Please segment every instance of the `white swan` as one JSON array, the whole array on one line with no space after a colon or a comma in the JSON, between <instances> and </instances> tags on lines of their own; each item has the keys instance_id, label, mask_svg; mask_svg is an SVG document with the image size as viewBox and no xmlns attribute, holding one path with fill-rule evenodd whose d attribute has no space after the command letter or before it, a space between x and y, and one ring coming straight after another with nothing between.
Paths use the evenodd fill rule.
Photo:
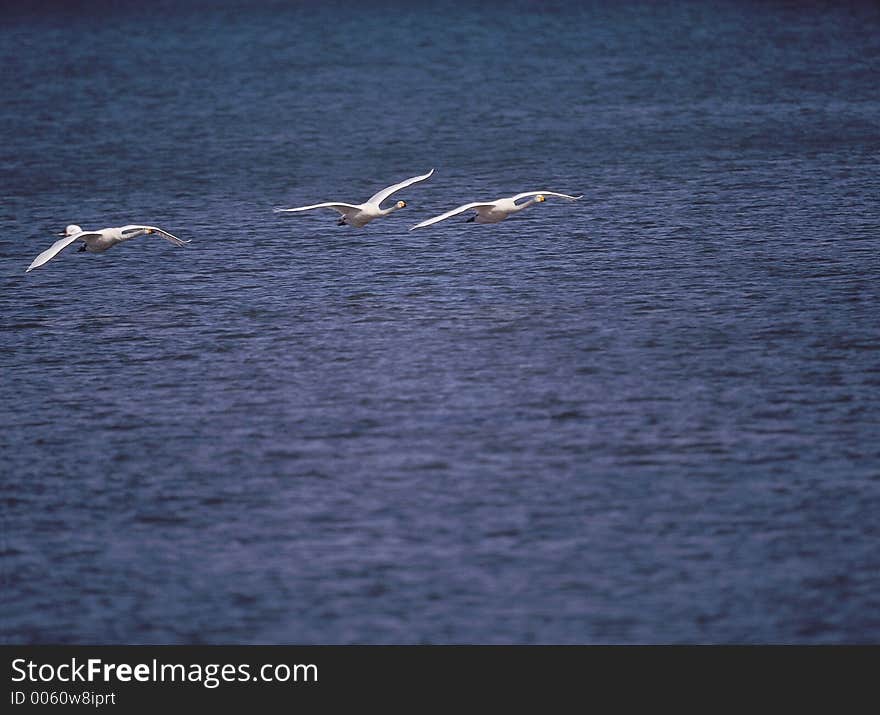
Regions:
<instances>
[{"instance_id":1,"label":"white swan","mask_svg":"<svg viewBox=\"0 0 880 715\"><path fill-rule=\"evenodd\" d=\"M68 246L77 241L82 241L84 245L79 248L78 252L88 251L95 253L105 251L119 243L141 236L154 233L178 246L183 246L191 242L179 238L159 228L145 225L127 225L116 228L107 228L95 231L85 231L76 225L68 225L64 233L60 235L65 237L55 242L50 248L37 256L25 272L28 272L46 263L57 255Z\"/></svg>"},{"instance_id":2,"label":"white swan","mask_svg":"<svg viewBox=\"0 0 880 715\"><path fill-rule=\"evenodd\" d=\"M473 210L477 213L466 221L484 224L500 222L512 214L521 211L535 203L545 202L547 196L556 196L571 200L581 199L583 195L573 196L547 191L533 191L521 193L511 197L503 198L488 202L476 202L466 204L442 214L421 222L410 228L412 230L428 226L469 210ZM528 201L519 204L515 202L530 197L535 197Z\"/></svg>"},{"instance_id":3,"label":"white swan","mask_svg":"<svg viewBox=\"0 0 880 715\"><path fill-rule=\"evenodd\" d=\"M410 178L381 190L364 203L357 205L338 202L328 202L293 208L284 209L278 208L274 209L275 213L288 212L298 212L321 208L328 208L337 211L341 216L337 225L349 225L360 228L376 218L387 215L407 205L405 201L399 201L392 207L385 209L380 208L380 203L394 193L418 182L426 180L434 173L434 168L426 174Z\"/></svg>"}]
</instances>

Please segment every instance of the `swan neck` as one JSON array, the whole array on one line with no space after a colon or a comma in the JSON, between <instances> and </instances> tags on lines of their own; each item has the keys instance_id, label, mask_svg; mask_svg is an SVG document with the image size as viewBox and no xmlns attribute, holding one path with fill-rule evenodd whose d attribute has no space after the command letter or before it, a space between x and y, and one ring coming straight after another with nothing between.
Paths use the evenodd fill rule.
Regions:
<instances>
[{"instance_id":1,"label":"swan neck","mask_svg":"<svg viewBox=\"0 0 880 715\"><path fill-rule=\"evenodd\" d=\"M527 201L517 205L515 211L520 211L530 206L535 203L536 203L537 199L535 196Z\"/></svg>"}]
</instances>

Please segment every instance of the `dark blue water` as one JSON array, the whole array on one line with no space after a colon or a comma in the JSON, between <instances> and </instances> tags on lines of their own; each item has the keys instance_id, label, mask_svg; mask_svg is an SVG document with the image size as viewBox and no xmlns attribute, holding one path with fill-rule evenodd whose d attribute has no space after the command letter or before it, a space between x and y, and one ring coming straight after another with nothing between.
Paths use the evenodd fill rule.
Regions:
<instances>
[{"instance_id":1,"label":"dark blue water","mask_svg":"<svg viewBox=\"0 0 880 715\"><path fill-rule=\"evenodd\" d=\"M435 643L880 642L880 11L870 3L580 3L559 1L499 4L295 3L4 4L0 26L0 367L0 470L2 474L2 639L8 643ZM71 222L90 228L148 222L193 242L186 250L147 236L97 255L69 251L26 276L27 265ZM270 209L333 199L359 203L382 187L435 167L431 180L400 193L409 206L360 230L338 226L331 212L277 215ZM463 216L411 234L408 226L462 203L536 189L586 194L579 203L549 200L495 226L466 224Z\"/></svg>"}]
</instances>

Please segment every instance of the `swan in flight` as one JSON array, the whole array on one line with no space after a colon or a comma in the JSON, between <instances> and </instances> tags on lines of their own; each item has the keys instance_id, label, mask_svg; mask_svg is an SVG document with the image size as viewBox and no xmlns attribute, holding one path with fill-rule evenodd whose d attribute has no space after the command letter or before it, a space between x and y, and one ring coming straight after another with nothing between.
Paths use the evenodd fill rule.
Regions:
<instances>
[{"instance_id":1,"label":"swan in flight","mask_svg":"<svg viewBox=\"0 0 880 715\"><path fill-rule=\"evenodd\" d=\"M183 246L191 242L179 238L159 228L145 225L127 225L116 228L107 228L95 231L85 231L77 225L68 225L60 240L56 241L52 246L37 256L25 272L28 272L48 262L68 246L77 241L82 241L83 245L79 248L78 252L90 251L94 253L103 252L119 243L135 238L142 235L155 234L179 246Z\"/></svg>"},{"instance_id":2,"label":"swan in flight","mask_svg":"<svg viewBox=\"0 0 880 715\"><path fill-rule=\"evenodd\" d=\"M512 214L516 213L536 203L544 202L547 196L556 196L571 200L581 199L583 195L574 196L548 191L534 191L522 193L488 202L476 202L466 204L442 214L421 222L410 228L412 230L425 227L444 220L469 210L477 212L466 221L484 224L500 222ZM529 200L519 204L515 202L530 197L534 197Z\"/></svg>"},{"instance_id":3,"label":"swan in flight","mask_svg":"<svg viewBox=\"0 0 880 715\"><path fill-rule=\"evenodd\" d=\"M435 172L433 168L426 174L410 178L381 190L365 202L357 205L338 202L328 202L293 208L284 209L278 208L274 209L275 213L290 212L298 212L321 208L327 208L337 211L341 216L337 225L349 225L360 228L376 218L387 215L407 205L405 201L397 201L392 207L385 209L380 208L380 203L393 194L413 184L426 180Z\"/></svg>"}]
</instances>

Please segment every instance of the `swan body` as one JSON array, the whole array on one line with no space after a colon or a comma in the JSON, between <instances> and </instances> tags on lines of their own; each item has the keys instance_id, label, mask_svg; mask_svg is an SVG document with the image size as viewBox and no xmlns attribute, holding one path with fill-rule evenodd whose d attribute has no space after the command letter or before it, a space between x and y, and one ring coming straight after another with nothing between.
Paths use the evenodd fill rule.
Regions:
<instances>
[{"instance_id":1,"label":"swan body","mask_svg":"<svg viewBox=\"0 0 880 715\"><path fill-rule=\"evenodd\" d=\"M62 238L36 257L26 271L26 273L48 262L70 245L77 241L83 241L83 246L78 250L96 253L103 252L116 245L142 235L155 234L179 246L183 246L191 242L180 239L157 227L144 225L130 225L93 231L85 231L77 225L68 225Z\"/></svg>"},{"instance_id":2,"label":"swan body","mask_svg":"<svg viewBox=\"0 0 880 715\"><path fill-rule=\"evenodd\" d=\"M412 230L429 226L469 210L474 210L475 214L467 221L484 224L495 223L502 221L512 214L517 213L534 204L544 202L547 196L556 196L571 200L582 199L582 195L574 196L548 191L531 191L487 202L477 202L465 204L447 212L421 222L410 228ZM530 199L518 204L523 199Z\"/></svg>"},{"instance_id":3,"label":"swan body","mask_svg":"<svg viewBox=\"0 0 880 715\"><path fill-rule=\"evenodd\" d=\"M359 228L364 226L375 219L389 214L408 205L403 201L398 201L392 206L386 209L381 208L380 204L391 195L413 184L426 180L435 172L433 168L426 174L410 178L381 190L365 202L357 205L339 202L326 202L305 206L285 209L277 208L273 210L277 213L307 211L312 209L327 208L336 211L341 215L337 225L348 225Z\"/></svg>"}]
</instances>

